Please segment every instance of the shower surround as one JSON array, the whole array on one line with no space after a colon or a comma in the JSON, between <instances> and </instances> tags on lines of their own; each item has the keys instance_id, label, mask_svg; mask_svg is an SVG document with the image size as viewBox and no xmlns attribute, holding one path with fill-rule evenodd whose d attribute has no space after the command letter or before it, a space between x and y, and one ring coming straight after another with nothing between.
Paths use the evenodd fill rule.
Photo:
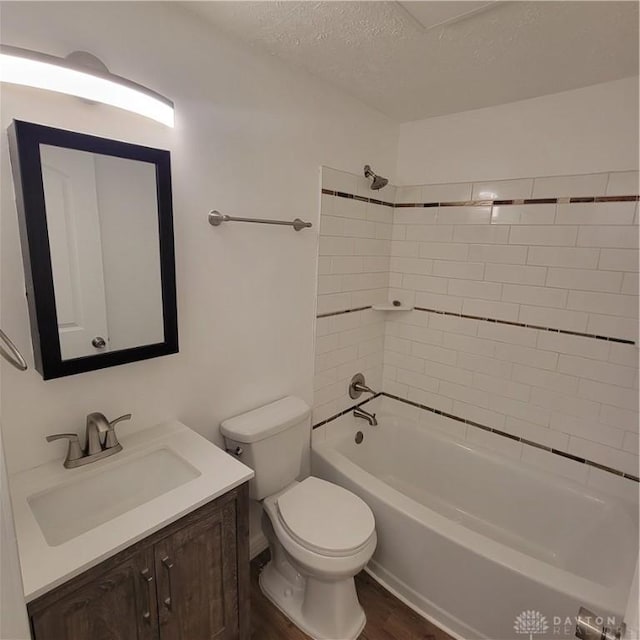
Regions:
<instances>
[{"instance_id":1,"label":"shower surround","mask_svg":"<svg viewBox=\"0 0 640 640\"><path fill-rule=\"evenodd\" d=\"M322 182L317 324L314 425L319 425L353 406L346 389L352 373L363 370L370 386L426 412L445 414L460 426L451 434L580 482L610 489L638 481L638 355L637 346L638 228L638 173L634 171L482 182L389 187L373 193L364 177L324 168ZM414 311L375 311L371 306L397 299Z\"/></svg>"}]
</instances>

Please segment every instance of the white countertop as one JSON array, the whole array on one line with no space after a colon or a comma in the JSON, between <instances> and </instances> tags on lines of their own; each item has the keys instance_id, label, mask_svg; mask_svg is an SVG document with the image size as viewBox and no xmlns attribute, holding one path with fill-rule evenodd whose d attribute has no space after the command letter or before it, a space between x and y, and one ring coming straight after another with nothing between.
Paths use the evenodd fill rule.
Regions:
<instances>
[{"instance_id":1,"label":"white countertop","mask_svg":"<svg viewBox=\"0 0 640 640\"><path fill-rule=\"evenodd\" d=\"M124 450L112 456L74 469L64 469L61 459L14 475L9 479L25 596L25 600L29 602L111 556L252 478L253 471L233 457L181 423L172 421L120 438ZM161 448L169 448L200 472L199 476L76 537L57 546L49 546L27 501L29 497L57 486L87 479L112 464L142 456Z\"/></svg>"}]
</instances>

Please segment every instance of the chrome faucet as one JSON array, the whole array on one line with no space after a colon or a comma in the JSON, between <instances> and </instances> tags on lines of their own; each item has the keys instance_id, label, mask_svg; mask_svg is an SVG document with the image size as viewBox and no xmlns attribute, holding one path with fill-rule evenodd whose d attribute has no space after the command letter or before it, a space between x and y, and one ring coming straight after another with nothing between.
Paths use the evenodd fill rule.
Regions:
<instances>
[{"instance_id":1,"label":"chrome faucet","mask_svg":"<svg viewBox=\"0 0 640 640\"><path fill-rule=\"evenodd\" d=\"M80 466L105 458L122 450L122 446L119 442L115 430L115 425L122 421L131 419L132 415L128 414L121 416L110 422L101 412L91 412L86 419L86 445L84 450L80 445L78 435L74 433L65 433L49 435L45 438L49 442L61 439L69 439L69 444L66 457L63 464L65 468L72 468Z\"/></svg>"},{"instance_id":2,"label":"chrome faucet","mask_svg":"<svg viewBox=\"0 0 640 640\"><path fill-rule=\"evenodd\" d=\"M377 426L378 424L375 413L370 413L360 407L355 407L353 411L353 415L357 418L362 418L366 420L372 426Z\"/></svg>"}]
</instances>

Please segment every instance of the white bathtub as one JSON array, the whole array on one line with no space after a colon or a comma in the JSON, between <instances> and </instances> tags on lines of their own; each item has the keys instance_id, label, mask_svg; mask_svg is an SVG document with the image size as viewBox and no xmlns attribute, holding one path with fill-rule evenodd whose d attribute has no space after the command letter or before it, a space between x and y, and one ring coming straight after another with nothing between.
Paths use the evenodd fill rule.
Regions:
<instances>
[{"instance_id":1,"label":"white bathtub","mask_svg":"<svg viewBox=\"0 0 640 640\"><path fill-rule=\"evenodd\" d=\"M379 545L367 571L427 618L460 638L487 638L491 640L573 638L573 621L581 604L602 615L622 618L638 552L637 506L584 486L463 442L458 442L408 420L379 415L379 426L373 427L348 415L333 423L325 440L313 443L312 462L313 474L351 489L368 503L375 514ZM524 611L536 611L545 616L547 631L542 623L531 637L515 630L515 618ZM358 445L353 440L357 430L364 432L364 441Z\"/></svg>"}]
</instances>

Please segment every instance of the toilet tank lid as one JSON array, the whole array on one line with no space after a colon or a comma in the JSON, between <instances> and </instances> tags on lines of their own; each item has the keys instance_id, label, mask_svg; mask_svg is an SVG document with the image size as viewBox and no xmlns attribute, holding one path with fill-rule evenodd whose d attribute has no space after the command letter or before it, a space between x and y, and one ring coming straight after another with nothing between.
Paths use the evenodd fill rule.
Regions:
<instances>
[{"instance_id":1,"label":"toilet tank lid","mask_svg":"<svg viewBox=\"0 0 640 640\"><path fill-rule=\"evenodd\" d=\"M288 396L276 401L226 420L221 423L221 431L224 436L241 443L254 443L285 430L304 420L309 416L310 408L302 399L292 396Z\"/></svg>"}]
</instances>

